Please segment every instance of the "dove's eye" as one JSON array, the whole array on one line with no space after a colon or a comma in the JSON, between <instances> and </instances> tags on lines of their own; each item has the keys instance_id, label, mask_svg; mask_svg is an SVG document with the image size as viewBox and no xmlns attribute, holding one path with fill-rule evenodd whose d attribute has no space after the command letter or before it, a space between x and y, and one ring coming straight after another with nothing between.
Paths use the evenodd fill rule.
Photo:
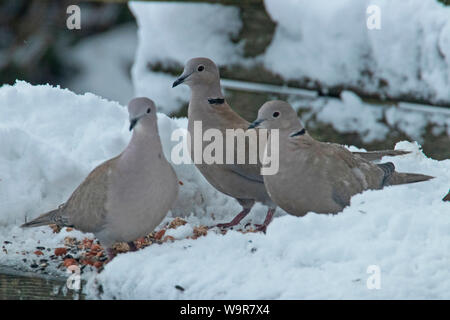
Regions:
<instances>
[{"instance_id":1,"label":"dove's eye","mask_svg":"<svg viewBox=\"0 0 450 320\"><path fill-rule=\"evenodd\" d=\"M204 70L204 66L202 65L200 65L197 70L200 72L202 72Z\"/></svg>"},{"instance_id":2,"label":"dove's eye","mask_svg":"<svg viewBox=\"0 0 450 320\"><path fill-rule=\"evenodd\" d=\"M149 107L146 112L148 115L151 111L151 109Z\"/></svg>"},{"instance_id":3,"label":"dove's eye","mask_svg":"<svg viewBox=\"0 0 450 320\"><path fill-rule=\"evenodd\" d=\"M274 112L273 115L274 118L276 118L281 114L278 112Z\"/></svg>"}]
</instances>

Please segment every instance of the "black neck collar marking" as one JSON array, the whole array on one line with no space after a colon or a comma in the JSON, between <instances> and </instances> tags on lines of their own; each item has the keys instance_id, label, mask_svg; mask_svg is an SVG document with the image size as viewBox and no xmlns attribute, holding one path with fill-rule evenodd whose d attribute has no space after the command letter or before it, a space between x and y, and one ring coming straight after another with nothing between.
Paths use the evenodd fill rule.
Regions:
<instances>
[{"instance_id":1,"label":"black neck collar marking","mask_svg":"<svg viewBox=\"0 0 450 320\"><path fill-rule=\"evenodd\" d=\"M225 99L221 98L211 98L209 99L208 100L209 104L223 104L225 101Z\"/></svg>"},{"instance_id":2,"label":"black neck collar marking","mask_svg":"<svg viewBox=\"0 0 450 320\"><path fill-rule=\"evenodd\" d=\"M306 132L305 128L304 128L300 130L291 134L290 137L300 136L305 134Z\"/></svg>"}]
</instances>

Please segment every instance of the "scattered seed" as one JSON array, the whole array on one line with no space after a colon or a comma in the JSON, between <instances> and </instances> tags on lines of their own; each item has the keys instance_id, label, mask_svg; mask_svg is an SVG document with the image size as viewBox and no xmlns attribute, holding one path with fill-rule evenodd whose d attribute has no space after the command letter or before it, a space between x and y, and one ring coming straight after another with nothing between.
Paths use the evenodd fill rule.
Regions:
<instances>
[{"instance_id":1,"label":"scattered seed","mask_svg":"<svg viewBox=\"0 0 450 320\"><path fill-rule=\"evenodd\" d=\"M64 266L67 267L71 266L72 265L76 265L77 263L75 259L67 258L69 259L65 259L64 262Z\"/></svg>"},{"instance_id":2,"label":"scattered seed","mask_svg":"<svg viewBox=\"0 0 450 320\"><path fill-rule=\"evenodd\" d=\"M178 285L175 285L175 287L176 289L181 291L184 292L185 290L182 286Z\"/></svg>"},{"instance_id":3,"label":"scattered seed","mask_svg":"<svg viewBox=\"0 0 450 320\"><path fill-rule=\"evenodd\" d=\"M61 256L67 254L67 249L62 247L60 248L56 248L54 251L55 256Z\"/></svg>"},{"instance_id":4,"label":"scattered seed","mask_svg":"<svg viewBox=\"0 0 450 320\"><path fill-rule=\"evenodd\" d=\"M165 230L163 229L159 231L155 234L154 238L157 240L161 240L161 239L164 235L165 234Z\"/></svg>"},{"instance_id":5,"label":"scattered seed","mask_svg":"<svg viewBox=\"0 0 450 320\"><path fill-rule=\"evenodd\" d=\"M163 240L163 242L166 242L170 240L170 241L174 241L176 239L172 236L165 236Z\"/></svg>"},{"instance_id":6,"label":"scattered seed","mask_svg":"<svg viewBox=\"0 0 450 320\"><path fill-rule=\"evenodd\" d=\"M179 226L185 225L187 222L179 217L176 217L175 219L171 221L168 228L172 229L176 229Z\"/></svg>"}]
</instances>

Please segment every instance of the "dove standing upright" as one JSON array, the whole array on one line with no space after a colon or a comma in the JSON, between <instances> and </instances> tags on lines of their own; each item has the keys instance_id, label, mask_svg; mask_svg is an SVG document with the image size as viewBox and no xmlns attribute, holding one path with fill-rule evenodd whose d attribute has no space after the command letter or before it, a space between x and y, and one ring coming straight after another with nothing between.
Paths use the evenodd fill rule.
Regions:
<instances>
[{"instance_id":1,"label":"dove standing upright","mask_svg":"<svg viewBox=\"0 0 450 320\"><path fill-rule=\"evenodd\" d=\"M187 84L191 90L191 97L188 112L188 130L191 140L189 145L194 146L195 141L202 141L202 133L209 129L218 129L225 138L227 129L238 129L247 130L249 123L232 110L225 100L221 89L219 71L214 62L206 58L195 58L188 61L181 76L173 83L173 87L183 83ZM260 164L251 164L247 161L243 164L217 164L195 163L200 172L204 175L211 185L221 192L235 198L242 207L242 210L231 222L217 225L221 227L230 227L236 225L249 213L255 202L260 202L269 207L265 221L262 225L257 226L257 230L265 231L266 227L270 222L275 211L276 207L265 190L263 179L260 173ZM198 133L194 129L195 122L199 122L202 127L202 132ZM244 151L247 157L250 151L249 144L245 144ZM190 147L191 159L194 160L194 148ZM201 153L208 143L201 142ZM237 144L234 144L236 152Z\"/></svg>"},{"instance_id":2,"label":"dove standing upright","mask_svg":"<svg viewBox=\"0 0 450 320\"><path fill-rule=\"evenodd\" d=\"M191 90L191 95L188 112L188 128L192 146L194 140L202 140L201 136L194 131L194 122L201 122L203 131L210 129L219 129L225 138L227 129L238 129L247 130L249 123L232 110L224 98L221 88L219 70L213 61L207 58L193 58L188 61L181 76L173 84L173 88L183 83L188 85ZM269 207L264 223L258 226L257 230L265 231L273 216L276 206L266 191L263 178L260 173L261 166L259 160L256 165L247 163L230 165L226 164L196 164L197 168L216 189L236 199L242 205L242 210L231 222L217 225L221 227L230 227L236 225L249 213L255 202L260 202ZM386 150L360 154L374 161L385 155L400 155L408 152L393 150ZM249 152L258 152L258 149L250 149L247 143L245 153L248 157ZM191 157L194 161L194 151L191 147ZM202 143L202 152L208 143Z\"/></svg>"},{"instance_id":3,"label":"dove standing upright","mask_svg":"<svg viewBox=\"0 0 450 320\"><path fill-rule=\"evenodd\" d=\"M128 105L130 128L133 132L131 140L125 150L119 155L97 166L72 194L68 200L58 208L40 216L31 222L26 223L21 227L33 227L51 224L56 224L60 226L72 226L84 232L92 232L106 248L110 259L114 256L111 247L117 241L129 243L131 250L135 249L133 241L152 232L161 222L176 199L178 191L178 182L175 172L164 156L158 131L156 109L153 101L147 98L134 98Z\"/></svg>"},{"instance_id":4,"label":"dove standing upright","mask_svg":"<svg viewBox=\"0 0 450 320\"><path fill-rule=\"evenodd\" d=\"M250 127L261 127L270 130L275 129L279 130L279 141L272 141L277 135L270 135L266 148L270 148L274 143L278 143L280 156L279 161L279 171L273 175L265 175L264 180L267 191L275 203L289 213L298 216L302 216L311 211L318 213L338 213L350 203L350 198L354 195L368 189L381 189L385 186L403 184L429 180L434 177L420 174L406 173L397 173L392 162L375 164L349 152L346 148L337 144L319 142L313 139L307 132L300 122L294 109L287 103L283 101L271 101L265 103L258 112L258 117Z\"/></svg>"}]
</instances>

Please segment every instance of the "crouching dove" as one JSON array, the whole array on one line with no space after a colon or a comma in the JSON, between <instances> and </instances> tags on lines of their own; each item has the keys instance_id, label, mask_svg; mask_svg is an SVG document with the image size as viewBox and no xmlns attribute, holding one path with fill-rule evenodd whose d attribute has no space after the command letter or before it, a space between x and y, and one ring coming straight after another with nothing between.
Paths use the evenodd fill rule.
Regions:
<instances>
[{"instance_id":1,"label":"crouching dove","mask_svg":"<svg viewBox=\"0 0 450 320\"><path fill-rule=\"evenodd\" d=\"M164 156L157 126L156 108L153 101L147 98L134 98L128 105L130 128L133 132L131 140L125 150L119 155L97 166L72 194L68 200L58 208L42 215L30 222L23 224L22 227L34 227L51 224L56 224L60 226L71 226L81 231L94 233L102 245L107 248L107 252L110 259L114 257L112 246L115 242L128 242L131 250L136 250L133 240L151 233L161 222L176 199L178 191L178 182L175 172Z\"/></svg>"},{"instance_id":2,"label":"crouching dove","mask_svg":"<svg viewBox=\"0 0 450 320\"><path fill-rule=\"evenodd\" d=\"M264 183L269 194L275 203L289 213L296 216L302 216L311 211L318 213L337 213L350 204L350 198L354 195L368 189L381 189L385 186L403 184L429 180L434 177L420 174L395 172L394 164L390 162L377 164L368 161L357 155L353 154L341 145L316 141L307 132L300 122L295 111L288 103L281 101L271 101L265 103L259 110L257 119L249 127L261 127L270 130L279 129L279 142L271 141L266 144L266 152L271 152L270 148L273 143L278 143L279 149L279 171L273 175L264 175ZM276 135L270 134L270 139L275 139Z\"/></svg>"}]
</instances>

